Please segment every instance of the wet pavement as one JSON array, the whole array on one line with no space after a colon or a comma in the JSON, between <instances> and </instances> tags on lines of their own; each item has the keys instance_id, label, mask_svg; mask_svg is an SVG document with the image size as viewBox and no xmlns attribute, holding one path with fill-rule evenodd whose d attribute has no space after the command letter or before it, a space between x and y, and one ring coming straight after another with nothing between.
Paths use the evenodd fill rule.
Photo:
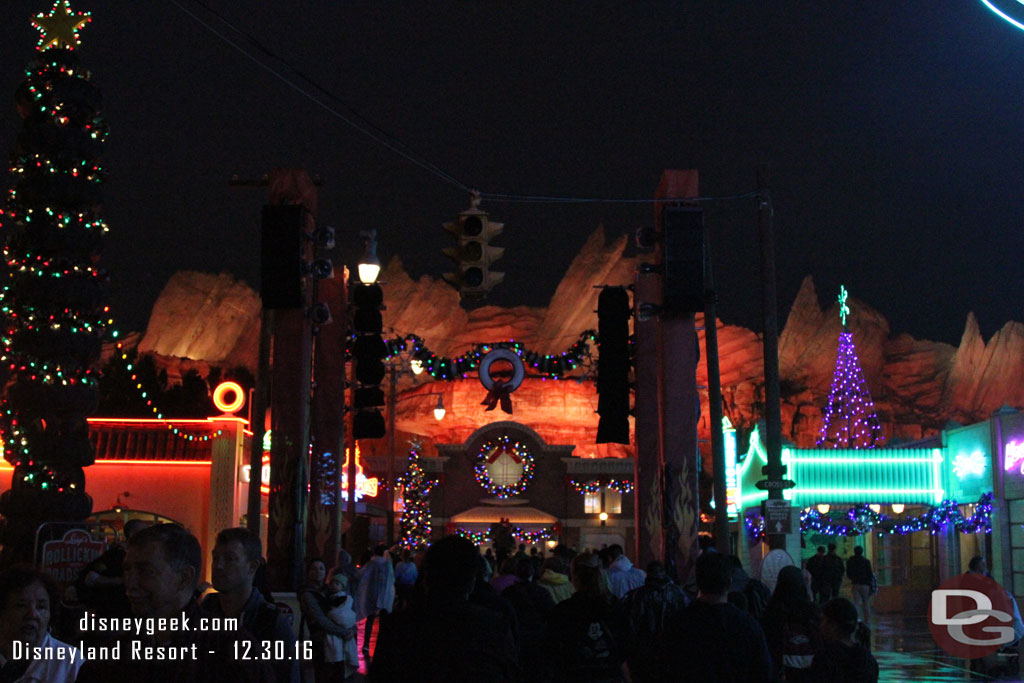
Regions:
<instances>
[{"instance_id":1,"label":"wet pavement","mask_svg":"<svg viewBox=\"0 0 1024 683\"><path fill-rule=\"evenodd\" d=\"M879 664L880 674L879 683L890 683L912 681L916 683L946 683L956 681L1024 681L1021 675L992 676L970 672L970 662L950 656L938 647L929 632L926 617L906 617L899 615L875 614L872 625L872 650ZM353 680L364 682L367 664L362 655L363 636L363 622L360 622L358 634L360 649L360 670ZM376 623L370 644L371 654L376 644Z\"/></svg>"},{"instance_id":2,"label":"wet pavement","mask_svg":"<svg viewBox=\"0 0 1024 683\"><path fill-rule=\"evenodd\" d=\"M939 648L929 633L926 617L905 617L901 615L874 615L872 627L872 650L879 664L880 682L911 681L923 683L962 681L1024 681L1019 674L996 676L970 672L970 661L952 657Z\"/></svg>"}]
</instances>

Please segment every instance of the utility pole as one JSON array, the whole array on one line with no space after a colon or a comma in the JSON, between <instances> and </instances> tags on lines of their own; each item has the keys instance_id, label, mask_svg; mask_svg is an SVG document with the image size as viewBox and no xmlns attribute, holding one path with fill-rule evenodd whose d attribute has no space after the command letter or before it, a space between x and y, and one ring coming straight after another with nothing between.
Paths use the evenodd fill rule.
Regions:
<instances>
[{"instance_id":1,"label":"utility pole","mask_svg":"<svg viewBox=\"0 0 1024 683\"><path fill-rule=\"evenodd\" d=\"M386 473L385 503L386 509L386 536L388 547L392 546L395 542L394 533L395 450L396 411L397 405L396 401L397 373L396 364L393 359L389 366L390 382L388 404L388 453Z\"/></svg>"},{"instance_id":2,"label":"utility pole","mask_svg":"<svg viewBox=\"0 0 1024 683\"><path fill-rule=\"evenodd\" d=\"M783 490L793 486L793 482L783 479L786 470L781 461L781 420L778 354L778 338L773 216L773 210L765 165L759 165L757 173L758 215L763 325L764 329L763 344L767 464L761 469L766 478L757 484L768 490L768 500L780 500L784 498ZM769 548L785 548L785 534L771 534L769 528Z\"/></svg>"},{"instance_id":3,"label":"utility pole","mask_svg":"<svg viewBox=\"0 0 1024 683\"><path fill-rule=\"evenodd\" d=\"M709 411L710 415L713 480L713 498L715 505L714 535L718 551L727 555L732 553L729 529L724 447L722 395L717 335L717 294L714 283L710 243L706 226L704 232L705 307L704 311L705 341L709 395Z\"/></svg>"}]
</instances>

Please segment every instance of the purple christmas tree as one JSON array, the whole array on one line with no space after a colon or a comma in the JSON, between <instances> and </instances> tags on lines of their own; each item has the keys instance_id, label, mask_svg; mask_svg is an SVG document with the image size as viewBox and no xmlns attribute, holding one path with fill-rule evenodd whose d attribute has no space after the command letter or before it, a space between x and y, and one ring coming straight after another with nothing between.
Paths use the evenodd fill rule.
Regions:
<instances>
[{"instance_id":1,"label":"purple christmas tree","mask_svg":"<svg viewBox=\"0 0 1024 683\"><path fill-rule=\"evenodd\" d=\"M846 303L848 296L845 287L841 287L839 298L841 320L844 328L839 336L836 364L828 398L823 417L823 425L816 442L818 446L829 446L833 448L873 448L884 439L879 419L862 371L852 336L846 325L846 316L850 313Z\"/></svg>"}]
</instances>

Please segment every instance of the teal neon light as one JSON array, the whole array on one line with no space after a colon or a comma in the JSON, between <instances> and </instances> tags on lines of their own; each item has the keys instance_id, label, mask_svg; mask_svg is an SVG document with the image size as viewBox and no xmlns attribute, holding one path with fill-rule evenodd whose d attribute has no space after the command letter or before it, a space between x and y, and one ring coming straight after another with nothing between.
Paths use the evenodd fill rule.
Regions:
<instances>
[{"instance_id":1,"label":"teal neon light","mask_svg":"<svg viewBox=\"0 0 1024 683\"><path fill-rule=\"evenodd\" d=\"M1024 31L1024 8L1019 0L981 0L985 6L998 16L1012 25ZM1002 7L997 7L997 3Z\"/></svg>"},{"instance_id":2,"label":"teal neon light","mask_svg":"<svg viewBox=\"0 0 1024 683\"><path fill-rule=\"evenodd\" d=\"M840 289L840 293L838 297L838 301L840 305L839 313L842 325L846 327L846 318L850 313L850 309L847 304L848 294L845 286L841 285Z\"/></svg>"}]
</instances>

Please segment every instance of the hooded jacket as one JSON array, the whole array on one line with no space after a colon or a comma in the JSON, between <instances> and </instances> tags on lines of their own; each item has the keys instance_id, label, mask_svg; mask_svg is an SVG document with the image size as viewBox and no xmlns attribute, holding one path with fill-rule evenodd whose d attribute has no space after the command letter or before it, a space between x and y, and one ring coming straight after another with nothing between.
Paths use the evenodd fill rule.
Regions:
<instances>
[{"instance_id":1,"label":"hooded jacket","mask_svg":"<svg viewBox=\"0 0 1024 683\"><path fill-rule=\"evenodd\" d=\"M575 591L567 575L555 571L551 569L545 569L537 583L551 593L553 599L556 604L570 597Z\"/></svg>"}]
</instances>

